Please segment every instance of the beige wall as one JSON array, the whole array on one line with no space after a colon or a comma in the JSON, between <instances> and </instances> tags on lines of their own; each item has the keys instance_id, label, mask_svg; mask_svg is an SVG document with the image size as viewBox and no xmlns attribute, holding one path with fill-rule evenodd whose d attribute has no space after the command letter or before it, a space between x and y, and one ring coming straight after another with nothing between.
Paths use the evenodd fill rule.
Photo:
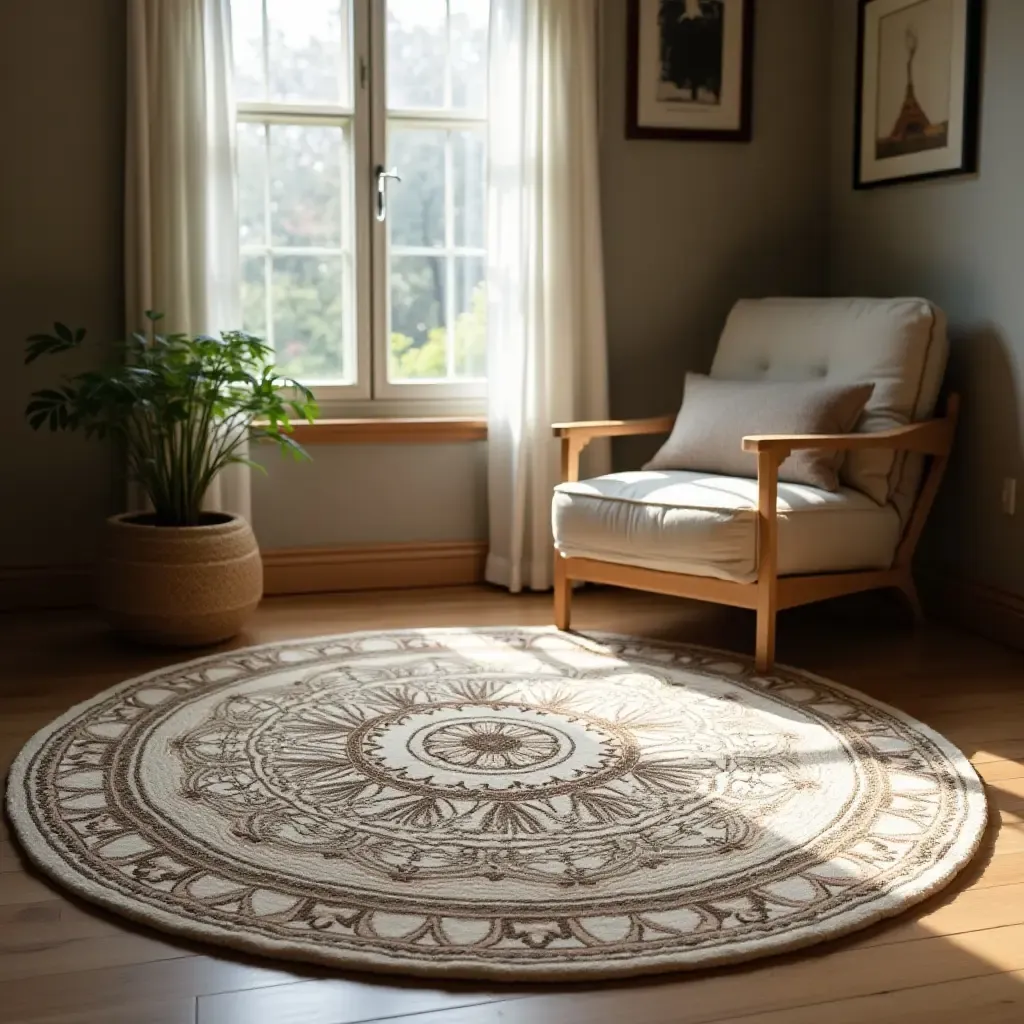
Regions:
<instances>
[{"instance_id":1,"label":"beige wall","mask_svg":"<svg viewBox=\"0 0 1024 1024\"><path fill-rule=\"evenodd\" d=\"M60 369L80 369L103 358L103 342L120 335L122 315L121 225L124 86L124 0L6 0L0 4L0 122L3 134L0 164L0 424L5 450L0 492L0 565L67 564L89 559L98 525L110 507L114 490L111 452L74 436L31 433L21 415L30 390L51 385ZM30 333L47 329L55 318L89 327L92 343L78 357L23 367L23 339Z\"/></svg>"},{"instance_id":2,"label":"beige wall","mask_svg":"<svg viewBox=\"0 0 1024 1024\"><path fill-rule=\"evenodd\" d=\"M616 416L652 415L677 409L686 370L707 371L726 315L736 298L780 294L823 294L826 286L828 130L829 5L821 0L769 0L756 4L754 138L751 144L626 140L624 133L626 113L626 0L604 0L601 164L612 409ZM635 466L651 445L640 441L624 443L617 453L618 466Z\"/></svg>"},{"instance_id":3,"label":"beige wall","mask_svg":"<svg viewBox=\"0 0 1024 1024\"><path fill-rule=\"evenodd\" d=\"M676 407L686 369L706 369L726 311L739 295L821 292L826 284L828 5L819 0L773 0L758 4L754 141L751 145L625 141L625 0L604 0L602 170L613 412L617 415L648 414ZM65 563L89 559L97 523L118 499L110 453L75 438L29 435L20 415L28 390L51 383L56 365L26 371L20 366L21 338L58 317L88 325L98 339L118 334L121 316L121 171L124 106L124 0L36 0L0 5L0 93L6 145L0 168L3 250L0 254L5 340L2 361L4 435L18 441L4 486L19 500L4 503L0 564ZM484 538L486 534L486 446L467 445L316 449L313 465L276 464L254 484L254 526L266 547ZM644 453L642 444L617 453L621 465L634 464ZM102 353L95 347L83 357L95 362Z\"/></svg>"},{"instance_id":4,"label":"beige wall","mask_svg":"<svg viewBox=\"0 0 1024 1024\"><path fill-rule=\"evenodd\" d=\"M1024 595L1024 279L1024 142L1021 100L1024 95L1024 1L987 0L980 173L975 177L902 185L857 194L851 187L857 0L836 0L833 29L833 127L831 287L836 294L921 294L941 304L951 317L953 348L949 382L965 396L963 421L950 475L925 538L922 558L982 583ZM1014 519L1001 514L1001 481L1008 476L1020 480L1022 508Z\"/></svg>"},{"instance_id":5,"label":"beige wall","mask_svg":"<svg viewBox=\"0 0 1024 1024\"><path fill-rule=\"evenodd\" d=\"M486 446L485 442L426 445L351 445L310 447L314 463L300 463L261 451L257 457L269 469L266 476L256 473L253 478L254 521L261 545L264 549L486 539Z\"/></svg>"}]
</instances>

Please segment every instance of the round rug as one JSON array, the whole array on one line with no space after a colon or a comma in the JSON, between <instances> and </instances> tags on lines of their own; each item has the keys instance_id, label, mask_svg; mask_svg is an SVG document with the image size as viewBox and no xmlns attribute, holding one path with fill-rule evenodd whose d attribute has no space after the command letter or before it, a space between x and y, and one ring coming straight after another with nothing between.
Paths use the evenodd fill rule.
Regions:
<instances>
[{"instance_id":1,"label":"round rug","mask_svg":"<svg viewBox=\"0 0 1024 1024\"><path fill-rule=\"evenodd\" d=\"M157 928L251 952L366 970L515 980L610 977L736 962L817 943L898 913L944 886L972 857L986 824L985 797L978 777L958 749L922 724L847 688L788 668L760 675L745 658L706 649L602 635L587 638L546 629L467 629L355 634L274 644L215 655L131 680L75 708L31 739L11 769L7 803L17 834L33 861L60 883L89 900Z\"/></svg>"}]
</instances>

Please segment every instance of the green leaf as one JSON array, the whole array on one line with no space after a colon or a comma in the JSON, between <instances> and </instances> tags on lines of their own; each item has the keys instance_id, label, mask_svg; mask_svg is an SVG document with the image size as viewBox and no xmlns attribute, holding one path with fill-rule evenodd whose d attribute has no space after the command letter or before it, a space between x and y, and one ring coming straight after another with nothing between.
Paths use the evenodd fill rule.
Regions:
<instances>
[{"instance_id":1,"label":"green leaf","mask_svg":"<svg viewBox=\"0 0 1024 1024\"><path fill-rule=\"evenodd\" d=\"M69 376L58 384L31 394L24 413L31 429L81 430L87 438L117 437L125 446L130 476L147 494L162 523L197 523L202 497L217 469L238 461L262 472L264 468L239 452L245 437L265 437L294 459L309 459L305 450L286 435L292 430L289 416L312 417L317 409L310 390L276 373L272 351L259 339L243 332L225 332L218 337L177 333L162 335L153 330L149 336L135 332L118 345L118 359L110 365ZM85 332L57 324L54 335L35 334L26 341L26 361L72 348L83 340ZM163 317L150 311L146 317L152 325ZM253 429L254 420L264 425Z\"/></svg>"},{"instance_id":2,"label":"green leaf","mask_svg":"<svg viewBox=\"0 0 1024 1024\"><path fill-rule=\"evenodd\" d=\"M254 470L257 470L265 476L268 475L266 468L261 464L247 458L241 457L233 457L230 461L235 464L245 465Z\"/></svg>"}]
</instances>

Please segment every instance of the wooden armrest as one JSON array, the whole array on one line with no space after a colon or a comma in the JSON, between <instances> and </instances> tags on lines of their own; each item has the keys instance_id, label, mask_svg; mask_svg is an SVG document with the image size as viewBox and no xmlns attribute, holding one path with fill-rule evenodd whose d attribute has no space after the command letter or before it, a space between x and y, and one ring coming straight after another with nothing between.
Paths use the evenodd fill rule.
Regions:
<instances>
[{"instance_id":1,"label":"wooden armrest","mask_svg":"<svg viewBox=\"0 0 1024 1024\"><path fill-rule=\"evenodd\" d=\"M645 419L625 420L589 421L553 424L553 433L558 437L575 439L581 441L589 441L597 438L661 434L670 433L675 423L675 414Z\"/></svg>"},{"instance_id":2,"label":"wooden armrest","mask_svg":"<svg viewBox=\"0 0 1024 1024\"><path fill-rule=\"evenodd\" d=\"M773 452L783 457L796 450L811 449L826 449L834 451L848 451L870 449L886 449L934 455L947 454L951 446L954 427L954 420L946 418L911 424L885 431L855 434L755 435L744 437L742 443L743 450L749 452Z\"/></svg>"},{"instance_id":3,"label":"wooden armrest","mask_svg":"<svg viewBox=\"0 0 1024 1024\"><path fill-rule=\"evenodd\" d=\"M561 479L566 482L578 480L580 454L592 440L599 438L659 434L670 433L675 423L674 414L646 419L594 421L554 424L552 428L555 436L561 439L562 456Z\"/></svg>"}]
</instances>

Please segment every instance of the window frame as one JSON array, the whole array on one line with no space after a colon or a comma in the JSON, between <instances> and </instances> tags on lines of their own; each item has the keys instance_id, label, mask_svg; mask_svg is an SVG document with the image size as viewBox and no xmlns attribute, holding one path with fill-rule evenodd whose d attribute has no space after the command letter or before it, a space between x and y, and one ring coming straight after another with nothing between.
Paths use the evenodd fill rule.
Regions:
<instances>
[{"instance_id":1,"label":"window frame","mask_svg":"<svg viewBox=\"0 0 1024 1024\"><path fill-rule=\"evenodd\" d=\"M353 245L351 276L355 307L352 325L354 335L355 380L351 384L310 382L315 392L327 404L371 399L371 354L369 341L371 326L371 247L369 227L363 210L370 185L369 97L364 74L369 32L369 19L365 4L357 0L348 0L349 25L343 23L343 32L351 41L349 104L315 104L278 101L240 101L236 103L236 122L259 125L349 127L352 144L352 167L342 169L342 180L349 182L350 194L342 203L342 217L351 212ZM261 0L263 27L263 68L266 82L270 81L270 38L267 0ZM268 222L264 246L239 247L240 257L254 254L251 250L262 249L269 255L289 247L274 245ZM268 132L267 151L266 213L269 219L270 155ZM267 317L267 342L273 344L273 322ZM268 277L266 303L270 309L270 282ZM300 247L314 256L314 247Z\"/></svg>"},{"instance_id":2,"label":"window frame","mask_svg":"<svg viewBox=\"0 0 1024 1024\"><path fill-rule=\"evenodd\" d=\"M413 381L394 382L387 379L390 353L389 268L391 249L387 223L372 219L373 278L373 393L376 400L397 401L402 406L432 400L451 410L456 401L472 413L484 409L487 391L487 379L459 381ZM388 138L391 127L446 131L468 130L481 132L486 137L488 115L444 109L389 109L387 102L387 0L370 0L371 12L372 51L379 59L370 62L372 118L372 166L391 168L388 158ZM446 147L445 248L439 249L423 248L420 254L445 258L447 280L445 321L450 331L454 328L454 291L449 269L453 252L458 249L486 260L487 246L480 250L454 246L450 142ZM451 92L450 61L447 67L446 96ZM415 247L401 246L402 251Z\"/></svg>"},{"instance_id":3,"label":"window frame","mask_svg":"<svg viewBox=\"0 0 1024 1024\"><path fill-rule=\"evenodd\" d=\"M487 115L450 110L389 110L387 103L387 0L348 0L351 59L350 105L238 101L237 124L351 127L353 168L343 168L343 178L351 179L352 202L341 207L354 213L352 282L355 294L355 383L311 383L323 417L352 416L474 416L485 410L487 380L398 382L387 380L390 348L389 225L376 219L376 166L387 166L389 128L396 127L480 132L486 139ZM451 159L451 144L446 145L445 248L423 249L422 254L445 258L447 280L445 321L451 331L454 326L453 260L461 255L487 258L486 239L484 248L454 246ZM287 246L275 246L269 232L263 245L239 246L240 256L287 251ZM267 0L263 0L263 68L269 82L269 41ZM267 320L268 342L273 339L273 323ZM268 182L269 190L269 138L268 134Z\"/></svg>"}]
</instances>

